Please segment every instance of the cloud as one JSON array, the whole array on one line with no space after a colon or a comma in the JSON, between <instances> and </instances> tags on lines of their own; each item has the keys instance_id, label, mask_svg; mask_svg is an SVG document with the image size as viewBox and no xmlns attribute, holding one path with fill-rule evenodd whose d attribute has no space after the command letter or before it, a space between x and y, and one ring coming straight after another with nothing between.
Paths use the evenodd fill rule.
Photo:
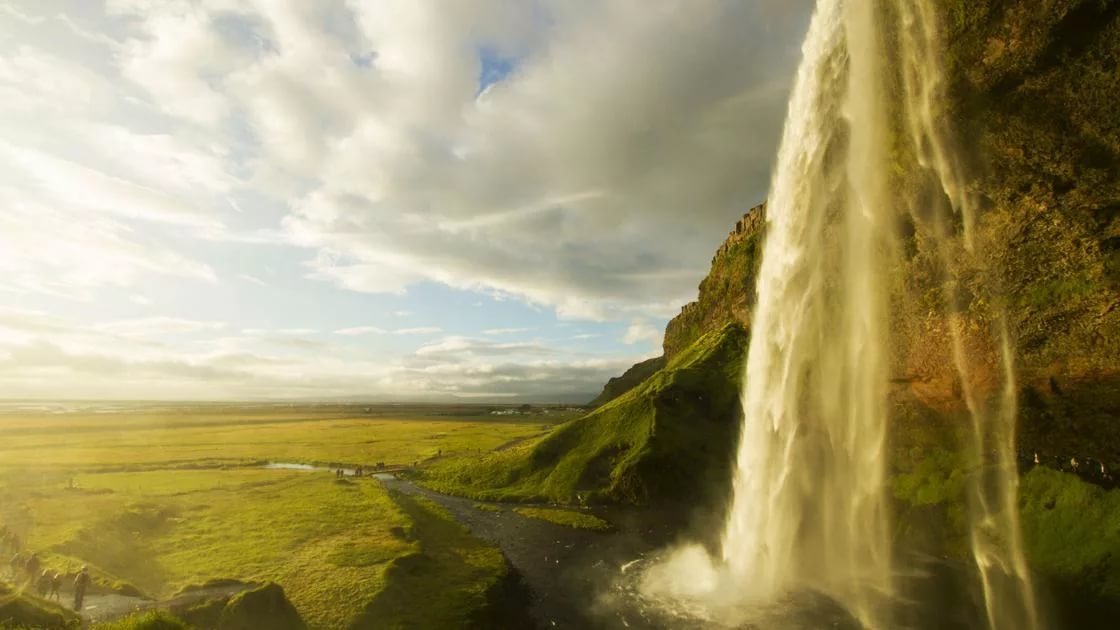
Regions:
<instances>
[{"instance_id":1,"label":"cloud","mask_svg":"<svg viewBox=\"0 0 1120 630\"><path fill-rule=\"evenodd\" d=\"M203 134L223 134L235 170L256 185L272 190L290 209L282 225L288 241L315 251L306 261L307 276L351 291L398 294L423 281L466 290L493 291L555 309L563 317L601 319L658 316L692 297L711 253L737 215L764 197L797 49L811 2L716 0L699 6L629 0L575 5L557 0L530 3L490 0L461 7L407 0L366 3L237 3L209 0L198 3L115 2L110 8L136 25L117 53L123 75L153 109ZM497 60L503 71L480 78ZM228 129L243 130L230 143Z\"/></svg>"},{"instance_id":2,"label":"cloud","mask_svg":"<svg viewBox=\"0 0 1120 630\"><path fill-rule=\"evenodd\" d=\"M219 327L157 320L142 324L140 320L92 328L41 312L23 309L0 309L0 386L11 396L101 399L170 398L244 399L249 398L325 398L356 395L382 399L405 400L494 399L581 400L597 391L603 381L631 364L634 358L607 358L575 353L539 342L499 343L491 339L448 337L425 345L411 354L369 360L340 346L324 353L325 342L261 330L241 337L209 337L187 343L154 345L143 338L119 333L146 333L162 329L199 329L196 335L221 334Z\"/></svg>"},{"instance_id":3,"label":"cloud","mask_svg":"<svg viewBox=\"0 0 1120 630\"><path fill-rule=\"evenodd\" d=\"M384 334L387 330L373 326L360 326L356 327L345 328L334 331L334 334L346 336L359 336L373 334Z\"/></svg>"},{"instance_id":4,"label":"cloud","mask_svg":"<svg viewBox=\"0 0 1120 630\"><path fill-rule=\"evenodd\" d=\"M299 199L285 224L297 242L330 253L332 265L315 265L314 277L360 292L400 292L418 281L437 281L460 289L491 289L557 309L563 316L598 319L659 313L691 296L712 252L737 214L764 197L796 48L808 4L708 2L701 6L620 2L589 5L545 4L550 27L537 45L516 37L504 44L520 47L516 70L476 98L478 66L464 52L485 21L498 14L531 31L532 20L521 22L512 3L487 3L479 15L404 9L393 2L374 5L360 24L379 55L368 75L353 75L353 93L378 93L386 100L356 114L323 161L321 186ZM381 10L407 12L408 20L394 22L394 33L384 33ZM439 46L419 46L428 32L442 33Z\"/></svg>"},{"instance_id":5,"label":"cloud","mask_svg":"<svg viewBox=\"0 0 1120 630\"><path fill-rule=\"evenodd\" d=\"M482 0L466 3L395 0L321 3L286 0L109 0L103 4L62 0L46 9L33 2L0 11L0 294L55 309L48 313L9 315L0 338L0 388L10 392L47 393L62 373L75 393L228 396L396 392L402 395L519 395L571 388L591 390L635 357L591 356L541 342L497 343L519 323L471 337L436 338L415 352L367 358L368 344L347 345L348 337L378 333L370 325L340 329L315 318L304 328L264 330L247 315L223 328L202 326L188 310L118 322L70 321L62 304L83 299L86 313L105 313L106 304L171 307L176 301L229 303L227 278L256 285L254 299L306 287L306 279L349 292L405 294L432 283L470 292L482 315L497 301L515 300L566 319L628 322L627 343L655 342L654 325L692 297L715 249L736 217L763 197L810 0L716 0L700 3ZM442 334L400 309L392 335ZM35 360L24 372L9 361L16 355ZM240 270L269 268L268 282ZM323 342L314 327L338 333Z\"/></svg>"},{"instance_id":6,"label":"cloud","mask_svg":"<svg viewBox=\"0 0 1120 630\"><path fill-rule=\"evenodd\" d=\"M455 357L496 356L523 356L530 355L534 356L556 354L556 350L535 342L500 343L494 341L458 336L451 336L436 342L425 345L416 350L416 356L425 357L439 356L444 358Z\"/></svg>"},{"instance_id":7,"label":"cloud","mask_svg":"<svg viewBox=\"0 0 1120 630\"><path fill-rule=\"evenodd\" d=\"M216 282L216 274L210 266L163 246L159 238L139 238L127 225L115 220L61 210L34 202L0 181L0 205L5 209L0 214L0 287L19 292L33 292L78 299L89 299L92 290L107 286L130 287L149 275L167 276L209 282Z\"/></svg>"},{"instance_id":8,"label":"cloud","mask_svg":"<svg viewBox=\"0 0 1120 630\"><path fill-rule=\"evenodd\" d=\"M149 317L144 318L104 322L93 326L97 330L116 335L135 337L158 336L193 333L203 331L221 330L227 326L226 322L204 321L193 320L175 317Z\"/></svg>"},{"instance_id":9,"label":"cloud","mask_svg":"<svg viewBox=\"0 0 1120 630\"><path fill-rule=\"evenodd\" d=\"M241 330L242 334L252 336L304 336L317 334L318 330L311 328L288 328L274 329L248 328Z\"/></svg>"},{"instance_id":10,"label":"cloud","mask_svg":"<svg viewBox=\"0 0 1120 630\"><path fill-rule=\"evenodd\" d=\"M656 327L647 320L640 318L635 318L631 322L624 334L622 340L625 344L648 343L659 344L662 338L662 331Z\"/></svg>"},{"instance_id":11,"label":"cloud","mask_svg":"<svg viewBox=\"0 0 1120 630\"><path fill-rule=\"evenodd\" d=\"M498 336L516 334L530 331L533 329L527 328L494 328L492 329L487 329L482 331L484 335Z\"/></svg>"},{"instance_id":12,"label":"cloud","mask_svg":"<svg viewBox=\"0 0 1120 630\"><path fill-rule=\"evenodd\" d=\"M244 273L239 273L236 277L246 282L260 286L268 286L268 283L252 275Z\"/></svg>"},{"instance_id":13,"label":"cloud","mask_svg":"<svg viewBox=\"0 0 1120 630\"><path fill-rule=\"evenodd\" d=\"M392 332L397 335L428 335L437 334L442 332L442 328L438 327L412 327L410 328L400 328Z\"/></svg>"}]
</instances>

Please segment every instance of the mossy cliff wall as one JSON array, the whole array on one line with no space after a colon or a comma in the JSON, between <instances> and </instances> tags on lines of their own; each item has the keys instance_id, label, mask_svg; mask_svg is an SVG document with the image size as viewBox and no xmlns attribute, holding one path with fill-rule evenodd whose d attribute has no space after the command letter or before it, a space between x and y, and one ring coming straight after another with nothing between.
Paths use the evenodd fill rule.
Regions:
<instances>
[{"instance_id":1,"label":"mossy cliff wall","mask_svg":"<svg viewBox=\"0 0 1120 630\"><path fill-rule=\"evenodd\" d=\"M670 359L708 332L717 330L729 323L737 323L748 329L756 295L755 276L761 258L766 206L762 204L747 212L736 224L728 237L714 255L709 273L699 285L698 299L684 306L679 314L667 324L663 345L665 357Z\"/></svg>"},{"instance_id":2,"label":"mossy cliff wall","mask_svg":"<svg viewBox=\"0 0 1120 630\"><path fill-rule=\"evenodd\" d=\"M944 277L930 231L919 224L908 232L900 302L894 327L898 378L920 402L944 412L960 407L960 388L950 355L949 326L962 328L967 350L975 362L973 386L995 387L1000 372L992 327L1005 312L1020 386L1020 445L1025 451L1060 456L1090 456L1120 469L1120 96L1120 0L1055 0L1047 1L954 0L939 3L947 44L944 60L949 85L949 119L957 124L958 148L970 180L969 192L979 214L974 233L976 256L952 277ZM947 312L942 283L955 283L961 300Z\"/></svg>"}]
</instances>

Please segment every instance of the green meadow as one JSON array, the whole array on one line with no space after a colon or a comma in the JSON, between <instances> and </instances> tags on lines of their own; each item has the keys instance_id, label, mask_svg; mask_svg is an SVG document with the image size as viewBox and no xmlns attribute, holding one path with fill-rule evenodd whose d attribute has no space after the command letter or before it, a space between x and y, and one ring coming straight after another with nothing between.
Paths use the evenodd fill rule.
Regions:
<instances>
[{"instance_id":1,"label":"green meadow","mask_svg":"<svg viewBox=\"0 0 1120 630\"><path fill-rule=\"evenodd\" d=\"M444 455L469 456L545 432L563 414L491 417L473 410L411 415L348 407L254 408L211 406L85 413L0 415L0 521L21 534L25 548L40 552L47 566L69 571L87 563L100 587L165 599L186 587L224 578L278 583L311 628L333 628L366 623L384 612L401 625L409 625L408 607L398 610L394 596L442 575L439 589L462 596L441 598L413 611L444 621L453 619L504 577L506 569L499 553L458 531L447 515L428 503L392 496L374 479L336 479L333 472L263 469L261 462L292 462L370 466L379 461L395 467ZM469 558L461 570L446 566L448 558ZM419 556L427 562L425 571L412 570ZM438 532L438 542L424 538Z\"/></svg>"}]
</instances>

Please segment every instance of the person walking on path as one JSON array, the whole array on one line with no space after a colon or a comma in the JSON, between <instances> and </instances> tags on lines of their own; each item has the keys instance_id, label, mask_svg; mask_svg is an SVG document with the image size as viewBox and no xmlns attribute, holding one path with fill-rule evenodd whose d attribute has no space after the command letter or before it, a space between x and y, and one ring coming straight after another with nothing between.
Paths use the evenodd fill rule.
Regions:
<instances>
[{"instance_id":1,"label":"person walking on path","mask_svg":"<svg viewBox=\"0 0 1120 630\"><path fill-rule=\"evenodd\" d=\"M90 581L90 577L87 566L83 566L74 581L74 611L81 611L85 593Z\"/></svg>"},{"instance_id":2,"label":"person walking on path","mask_svg":"<svg viewBox=\"0 0 1120 630\"><path fill-rule=\"evenodd\" d=\"M60 601L60 590L62 578L62 574L58 571L54 571L50 578L50 583L49 592L47 596L48 600L52 598L56 601Z\"/></svg>"},{"instance_id":3,"label":"person walking on path","mask_svg":"<svg viewBox=\"0 0 1120 630\"><path fill-rule=\"evenodd\" d=\"M26 581L29 585L33 585L39 576L41 568L41 562L37 553L32 553L24 566L26 577Z\"/></svg>"}]
</instances>

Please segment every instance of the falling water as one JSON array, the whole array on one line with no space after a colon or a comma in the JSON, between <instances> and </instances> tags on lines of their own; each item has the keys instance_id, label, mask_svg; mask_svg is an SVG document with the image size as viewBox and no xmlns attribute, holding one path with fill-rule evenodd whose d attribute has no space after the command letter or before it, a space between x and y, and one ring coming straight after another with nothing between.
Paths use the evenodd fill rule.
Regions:
<instances>
[{"instance_id":1,"label":"falling water","mask_svg":"<svg viewBox=\"0 0 1120 630\"><path fill-rule=\"evenodd\" d=\"M888 627L893 569L885 485L888 414L890 273L896 266L895 225L906 212L931 214L892 190L887 148L899 128L908 137L918 168L944 192L945 226L960 218L964 237L943 229L946 273L953 272L950 241L963 239L965 251L971 251L974 219L941 110L944 87L938 59L939 41L932 0L819 0L804 44L770 192L767 232L742 393L743 423L733 482L733 497L718 557L696 546L682 548L646 573L646 591L692 605L694 614L725 618L738 602L768 602L793 589L809 588L829 594L868 627ZM1018 532L1014 459L1014 375L1005 328L998 336L1004 358L1004 392L993 413L970 387L968 360L959 334L954 336L954 355L974 424L974 462L976 467L971 533L991 628L1038 627ZM884 42L887 31L899 41L889 55Z\"/></svg>"},{"instance_id":2,"label":"falling water","mask_svg":"<svg viewBox=\"0 0 1120 630\"><path fill-rule=\"evenodd\" d=\"M950 327L953 358L972 423L972 440L968 454L974 474L970 475L970 543L979 574L989 626L996 630L1035 630L1041 626L1033 587L1022 547L1018 509L1018 475L1015 456L1015 432L1018 407L1013 356L1005 316L997 312L994 326L1003 386L994 401L986 402L974 384L973 370L965 349L960 320L955 320ZM950 275L963 265L976 265L975 237L976 211L966 188L941 106L946 88L939 60L937 20L929 1L902 0L898 3L905 113L911 142L919 165L934 177L950 206L961 218L963 248L953 252L953 240L943 216L937 217L942 237L939 242L943 266ZM951 283L946 283L946 301L952 313L960 310L964 304ZM980 287L994 293L999 287Z\"/></svg>"}]
</instances>

